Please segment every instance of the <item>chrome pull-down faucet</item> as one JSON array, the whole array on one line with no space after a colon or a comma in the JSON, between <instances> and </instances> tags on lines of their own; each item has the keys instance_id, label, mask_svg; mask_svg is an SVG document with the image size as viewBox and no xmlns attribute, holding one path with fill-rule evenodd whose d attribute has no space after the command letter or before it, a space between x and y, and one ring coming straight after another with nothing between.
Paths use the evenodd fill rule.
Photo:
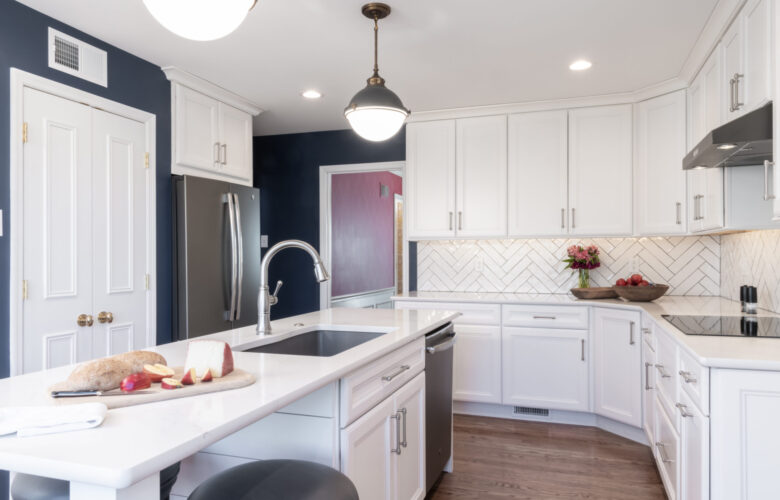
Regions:
<instances>
[{"instance_id":1,"label":"chrome pull-down faucet","mask_svg":"<svg viewBox=\"0 0 780 500\"><path fill-rule=\"evenodd\" d=\"M268 274L270 262L275 255L286 248L297 248L306 251L312 258L314 262L314 272L317 282L322 282L327 281L330 277L316 249L306 242L299 240L288 240L278 243L269 249L261 261L260 280L260 287L258 297L258 314L257 335L267 335L271 333L270 316L270 308L278 302L277 294L283 283L279 281L273 294L269 294Z\"/></svg>"}]
</instances>

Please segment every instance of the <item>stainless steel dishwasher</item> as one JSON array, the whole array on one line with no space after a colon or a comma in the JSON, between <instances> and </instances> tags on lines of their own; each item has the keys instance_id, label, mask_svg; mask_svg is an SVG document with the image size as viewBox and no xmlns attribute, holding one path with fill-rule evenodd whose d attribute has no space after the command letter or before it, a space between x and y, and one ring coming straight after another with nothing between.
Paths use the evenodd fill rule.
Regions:
<instances>
[{"instance_id":1,"label":"stainless steel dishwasher","mask_svg":"<svg viewBox=\"0 0 780 500\"><path fill-rule=\"evenodd\" d=\"M452 417L453 401L452 397L453 383L453 347L455 343L455 333L453 324L449 323L426 335L426 358L425 362L426 384L426 491L429 491L436 482L451 456L452 444Z\"/></svg>"}]
</instances>

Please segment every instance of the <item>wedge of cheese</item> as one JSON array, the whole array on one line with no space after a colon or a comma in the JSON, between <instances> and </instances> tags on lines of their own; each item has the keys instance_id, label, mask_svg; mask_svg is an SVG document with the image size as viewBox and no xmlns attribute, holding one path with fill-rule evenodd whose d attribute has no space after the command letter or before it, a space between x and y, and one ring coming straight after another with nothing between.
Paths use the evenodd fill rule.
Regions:
<instances>
[{"instance_id":1,"label":"wedge of cheese","mask_svg":"<svg viewBox=\"0 0 780 500\"><path fill-rule=\"evenodd\" d=\"M191 368L195 368L197 376L201 377L205 374L206 370L211 370L212 376L218 378L226 375L233 371L234 365L232 351L227 343L223 341L205 340L196 340L189 343L184 372L188 372Z\"/></svg>"}]
</instances>

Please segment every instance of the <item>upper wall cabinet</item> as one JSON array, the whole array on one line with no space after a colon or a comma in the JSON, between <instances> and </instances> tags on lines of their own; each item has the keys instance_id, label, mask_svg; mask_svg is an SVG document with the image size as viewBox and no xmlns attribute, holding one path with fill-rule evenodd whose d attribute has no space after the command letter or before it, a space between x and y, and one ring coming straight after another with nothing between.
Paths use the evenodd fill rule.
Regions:
<instances>
[{"instance_id":1,"label":"upper wall cabinet","mask_svg":"<svg viewBox=\"0 0 780 500\"><path fill-rule=\"evenodd\" d=\"M565 109L556 111L514 114L509 116L508 218L509 236L556 236L568 233L568 113Z\"/></svg>"},{"instance_id":2,"label":"upper wall cabinet","mask_svg":"<svg viewBox=\"0 0 780 500\"><path fill-rule=\"evenodd\" d=\"M252 167L252 116L259 114L261 110L248 101L205 81L174 68L162 68L172 83L172 173L217 179L251 186L253 182Z\"/></svg>"},{"instance_id":3,"label":"upper wall cabinet","mask_svg":"<svg viewBox=\"0 0 780 500\"><path fill-rule=\"evenodd\" d=\"M569 172L570 230L571 234L596 235L630 235L632 230L632 105L618 105L576 109L569 112Z\"/></svg>"},{"instance_id":4,"label":"upper wall cabinet","mask_svg":"<svg viewBox=\"0 0 780 500\"><path fill-rule=\"evenodd\" d=\"M682 159L686 153L686 97L684 89L666 95L640 102L637 107L636 126L636 155L634 193L635 191L636 233L643 235L664 235L685 233L686 183L686 175L682 168Z\"/></svg>"}]
</instances>

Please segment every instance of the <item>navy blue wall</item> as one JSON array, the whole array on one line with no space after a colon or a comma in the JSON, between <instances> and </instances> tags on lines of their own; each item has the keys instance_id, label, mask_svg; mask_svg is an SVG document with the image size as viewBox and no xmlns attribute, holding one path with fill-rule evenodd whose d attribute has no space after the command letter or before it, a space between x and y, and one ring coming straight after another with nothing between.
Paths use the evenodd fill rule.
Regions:
<instances>
[{"instance_id":1,"label":"navy blue wall","mask_svg":"<svg viewBox=\"0 0 780 500\"><path fill-rule=\"evenodd\" d=\"M405 134L403 130L390 140L380 143L369 142L359 137L351 130L254 137L254 173L255 185L261 189L261 232L269 236L269 245L290 238L303 239L319 249L319 167L325 165L395 161L405 160ZM272 318L279 318L319 310L319 287L315 281L311 259L303 252L291 250L278 255L272 263L269 276L272 284L280 279L286 282L279 295L279 303L272 308Z\"/></svg>"}]
</instances>

